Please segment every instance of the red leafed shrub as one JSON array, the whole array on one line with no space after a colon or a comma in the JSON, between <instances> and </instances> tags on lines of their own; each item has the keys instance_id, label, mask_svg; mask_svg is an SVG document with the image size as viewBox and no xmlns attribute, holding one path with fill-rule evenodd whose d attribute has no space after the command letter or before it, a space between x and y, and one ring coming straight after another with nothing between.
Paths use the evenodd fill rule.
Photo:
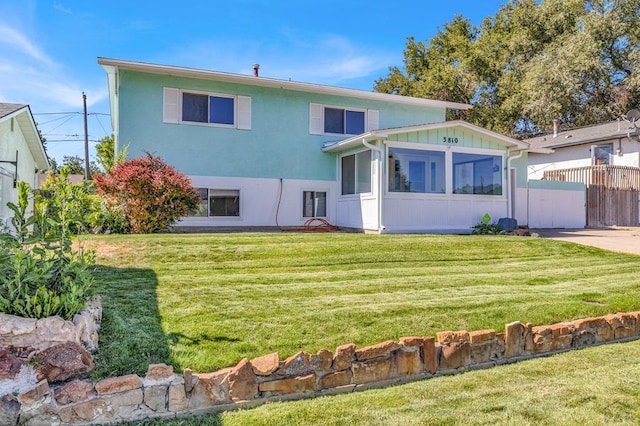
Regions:
<instances>
[{"instance_id":1,"label":"red leafed shrub","mask_svg":"<svg viewBox=\"0 0 640 426\"><path fill-rule=\"evenodd\" d=\"M107 175L98 174L93 179L99 194L123 207L126 217L132 233L150 233L165 229L198 205L199 199L197 191L192 187L190 179L167 164L159 156L154 156L147 152L145 157L132 159L116 165Z\"/></svg>"}]
</instances>

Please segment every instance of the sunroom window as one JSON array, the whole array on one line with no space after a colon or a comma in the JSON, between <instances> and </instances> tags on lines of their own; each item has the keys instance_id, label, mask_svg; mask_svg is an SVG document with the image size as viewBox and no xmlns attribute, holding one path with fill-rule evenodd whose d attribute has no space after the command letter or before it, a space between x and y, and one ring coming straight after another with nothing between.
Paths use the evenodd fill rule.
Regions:
<instances>
[{"instance_id":1,"label":"sunroom window","mask_svg":"<svg viewBox=\"0 0 640 426\"><path fill-rule=\"evenodd\" d=\"M502 156L460 153L453 152L453 192L456 194L502 195Z\"/></svg>"},{"instance_id":2,"label":"sunroom window","mask_svg":"<svg viewBox=\"0 0 640 426\"><path fill-rule=\"evenodd\" d=\"M388 166L389 174L389 192L396 192L435 193L445 193L445 153L440 151L434 151L394 148L389 148Z\"/></svg>"}]
</instances>

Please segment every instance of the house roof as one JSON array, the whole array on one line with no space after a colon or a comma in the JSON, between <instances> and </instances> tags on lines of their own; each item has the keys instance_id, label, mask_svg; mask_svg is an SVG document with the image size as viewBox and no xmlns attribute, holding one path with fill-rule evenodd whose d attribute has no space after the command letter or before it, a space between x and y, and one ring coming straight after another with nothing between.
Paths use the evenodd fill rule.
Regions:
<instances>
[{"instance_id":1,"label":"house roof","mask_svg":"<svg viewBox=\"0 0 640 426\"><path fill-rule=\"evenodd\" d=\"M529 144L523 142L486 129L472 124L462 120L456 120L450 121L410 126L375 130L339 141L325 143L322 149L325 152L333 152L353 148L362 144L363 141L368 142L386 138L391 135L397 134L459 127L490 137L498 143L517 151L529 150Z\"/></svg>"},{"instance_id":2,"label":"house roof","mask_svg":"<svg viewBox=\"0 0 640 426\"><path fill-rule=\"evenodd\" d=\"M4 103L0 103L0 118L2 118L6 116L23 108L28 107L28 105L22 104Z\"/></svg>"},{"instance_id":3,"label":"house roof","mask_svg":"<svg viewBox=\"0 0 640 426\"><path fill-rule=\"evenodd\" d=\"M43 145L29 106L24 104L0 103L0 122L7 121L14 117L26 141L28 147L39 169L49 169L50 165Z\"/></svg>"},{"instance_id":4,"label":"house roof","mask_svg":"<svg viewBox=\"0 0 640 426\"><path fill-rule=\"evenodd\" d=\"M638 134L638 128L628 121L621 120L618 120L607 123L584 127L565 130L557 133L557 135L549 134L525 140L533 147L540 148L558 148L586 144L591 144L603 141L620 138L625 138L629 135Z\"/></svg>"},{"instance_id":5,"label":"house roof","mask_svg":"<svg viewBox=\"0 0 640 426\"><path fill-rule=\"evenodd\" d=\"M352 97L357 98L431 107L464 110L472 108L469 104L435 100L374 92L308 83L238 74L190 68L113 59L99 57L97 62L109 72L121 69L157 74L194 78L274 88L279 88L297 91Z\"/></svg>"}]
</instances>

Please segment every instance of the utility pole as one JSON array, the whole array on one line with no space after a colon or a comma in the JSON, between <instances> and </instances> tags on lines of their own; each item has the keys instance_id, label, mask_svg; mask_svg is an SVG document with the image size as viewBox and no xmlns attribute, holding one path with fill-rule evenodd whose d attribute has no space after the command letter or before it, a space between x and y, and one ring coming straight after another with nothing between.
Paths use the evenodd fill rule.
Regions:
<instances>
[{"instance_id":1,"label":"utility pole","mask_svg":"<svg viewBox=\"0 0 640 426\"><path fill-rule=\"evenodd\" d=\"M90 180L89 157L88 135L87 112L86 99L86 95L83 91L83 98L84 120L84 135L85 133L84 139L85 161L85 180Z\"/></svg>"}]
</instances>

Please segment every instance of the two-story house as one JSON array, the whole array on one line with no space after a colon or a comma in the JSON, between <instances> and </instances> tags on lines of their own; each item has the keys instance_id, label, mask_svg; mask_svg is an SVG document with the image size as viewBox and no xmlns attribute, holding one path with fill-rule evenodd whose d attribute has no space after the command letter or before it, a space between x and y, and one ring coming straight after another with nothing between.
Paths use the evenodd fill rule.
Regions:
<instances>
[{"instance_id":1,"label":"two-story house","mask_svg":"<svg viewBox=\"0 0 640 426\"><path fill-rule=\"evenodd\" d=\"M256 73L245 75L103 58L97 60L107 73L113 126L117 151L127 147L129 157L139 157L146 151L159 156L190 178L201 194L201 208L182 220L178 226L231 228L270 227L300 227L310 218L322 218L339 227L380 232L468 232L487 213L494 218L515 217L523 225L527 218L527 144L462 121L445 121L446 109L465 110L469 105L262 77Z\"/></svg>"}]
</instances>

